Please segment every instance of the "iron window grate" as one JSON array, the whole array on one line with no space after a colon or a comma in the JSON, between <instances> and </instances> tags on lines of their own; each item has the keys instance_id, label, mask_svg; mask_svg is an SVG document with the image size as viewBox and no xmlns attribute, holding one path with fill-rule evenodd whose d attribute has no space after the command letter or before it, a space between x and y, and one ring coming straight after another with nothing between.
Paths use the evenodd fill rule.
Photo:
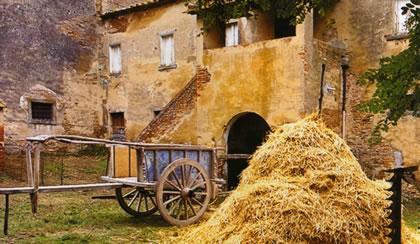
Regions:
<instances>
[{"instance_id":1,"label":"iron window grate","mask_svg":"<svg viewBox=\"0 0 420 244\"><path fill-rule=\"evenodd\" d=\"M53 119L53 105L52 103L32 102L31 105L32 120L37 120L52 121Z\"/></svg>"}]
</instances>

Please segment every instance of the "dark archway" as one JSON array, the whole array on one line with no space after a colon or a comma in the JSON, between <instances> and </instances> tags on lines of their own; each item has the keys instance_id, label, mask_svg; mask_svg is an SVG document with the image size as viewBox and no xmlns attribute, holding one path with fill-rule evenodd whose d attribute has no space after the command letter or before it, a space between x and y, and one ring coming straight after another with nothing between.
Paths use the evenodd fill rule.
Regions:
<instances>
[{"instance_id":1,"label":"dark archway","mask_svg":"<svg viewBox=\"0 0 420 244\"><path fill-rule=\"evenodd\" d=\"M268 124L262 117L255 113L244 113L237 116L232 120L228 129L227 147L228 157L227 163L228 179L228 189L234 189L239 183L239 177L241 173L248 165L248 160L244 158L233 158L239 154L253 154L256 150L264 141L267 134L270 130L270 126Z\"/></svg>"}]
</instances>

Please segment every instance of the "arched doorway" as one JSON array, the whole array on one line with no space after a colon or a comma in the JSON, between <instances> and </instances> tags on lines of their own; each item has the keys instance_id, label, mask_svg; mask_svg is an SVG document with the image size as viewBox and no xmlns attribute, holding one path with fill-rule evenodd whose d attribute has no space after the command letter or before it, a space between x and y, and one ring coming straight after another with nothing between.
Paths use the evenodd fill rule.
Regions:
<instances>
[{"instance_id":1,"label":"arched doorway","mask_svg":"<svg viewBox=\"0 0 420 244\"><path fill-rule=\"evenodd\" d=\"M228 189L234 189L239 183L239 177L241 173L248 165L247 155L253 154L256 150L263 142L267 134L270 130L270 126L268 124L262 117L255 113L248 112L248 113L239 114L232 119L228 128L227 147L228 156L227 160L228 182Z\"/></svg>"}]
</instances>

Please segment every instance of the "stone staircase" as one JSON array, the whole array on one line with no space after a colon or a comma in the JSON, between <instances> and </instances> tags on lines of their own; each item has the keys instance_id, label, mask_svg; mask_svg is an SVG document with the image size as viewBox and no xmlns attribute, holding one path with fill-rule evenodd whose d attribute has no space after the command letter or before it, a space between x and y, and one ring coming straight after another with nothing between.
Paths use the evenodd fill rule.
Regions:
<instances>
[{"instance_id":1,"label":"stone staircase","mask_svg":"<svg viewBox=\"0 0 420 244\"><path fill-rule=\"evenodd\" d=\"M206 68L201 67L197 67L197 73L176 96L164 107L160 113L156 116L140 134L137 138L137 141L148 142L152 142L157 139L161 136L169 132L178 125L181 120L181 118L188 114L195 108L199 94L199 91L203 88L204 84L208 83L211 77L209 73Z\"/></svg>"}]
</instances>

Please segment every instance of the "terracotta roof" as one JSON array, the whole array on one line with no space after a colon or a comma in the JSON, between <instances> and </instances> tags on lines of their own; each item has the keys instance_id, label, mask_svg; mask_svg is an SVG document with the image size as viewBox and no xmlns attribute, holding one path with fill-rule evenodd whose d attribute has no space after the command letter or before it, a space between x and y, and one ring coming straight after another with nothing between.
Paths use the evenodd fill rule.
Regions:
<instances>
[{"instance_id":1,"label":"terracotta roof","mask_svg":"<svg viewBox=\"0 0 420 244\"><path fill-rule=\"evenodd\" d=\"M140 11L148 8L161 5L170 2L174 2L177 0L144 0L131 5L126 6L114 9L104 12L102 12L100 17L103 18L110 18L126 14L132 12L136 11Z\"/></svg>"}]
</instances>

